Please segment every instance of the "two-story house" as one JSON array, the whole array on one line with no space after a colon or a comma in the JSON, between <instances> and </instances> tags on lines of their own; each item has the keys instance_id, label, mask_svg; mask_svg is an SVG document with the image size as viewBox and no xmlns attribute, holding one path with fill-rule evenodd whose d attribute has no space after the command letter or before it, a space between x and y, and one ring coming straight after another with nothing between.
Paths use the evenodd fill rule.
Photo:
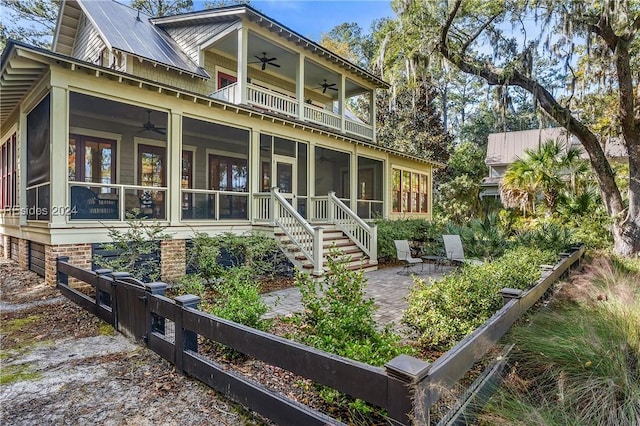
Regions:
<instances>
[{"instance_id":1,"label":"two-story house","mask_svg":"<svg viewBox=\"0 0 640 426\"><path fill-rule=\"evenodd\" d=\"M326 248L332 239L348 239L354 258L366 267L377 265L375 228L365 222L375 217L431 217L432 169L439 165L376 146L375 91L389 87L384 81L248 6L235 6L165 17L154 18L115 1L63 0L51 51L10 40L2 56L0 72L0 234L5 256L16 258L21 266L42 273L51 284L55 278L55 257L66 254L74 264L89 266L94 245L108 241L108 227L125 227L128 213L162 222L174 239L162 242L162 276L169 280L184 273L185 241L196 232L247 232L257 228L288 241L298 249L290 258L300 267L321 275ZM368 103L368 115L360 118L346 108L351 97Z\"/></svg>"}]
</instances>

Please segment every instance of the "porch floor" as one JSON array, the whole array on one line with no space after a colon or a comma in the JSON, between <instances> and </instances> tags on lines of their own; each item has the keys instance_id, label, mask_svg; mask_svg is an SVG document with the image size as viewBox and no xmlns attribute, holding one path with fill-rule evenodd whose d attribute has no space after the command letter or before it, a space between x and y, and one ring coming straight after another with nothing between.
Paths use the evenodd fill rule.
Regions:
<instances>
[{"instance_id":1,"label":"porch floor","mask_svg":"<svg viewBox=\"0 0 640 426\"><path fill-rule=\"evenodd\" d=\"M405 337L409 337L408 332L401 324L402 316L407 307L406 297L414 284L413 275L405 273L403 266L399 266L371 271L364 274L367 281L366 294L375 300L376 312L374 316L375 321L381 328L388 324L394 323L394 330ZM264 294L263 299L270 309L263 318L271 318L289 315L295 312L301 312L303 308L301 301L301 295L297 287L293 287ZM412 271L417 277L427 281L431 278L439 279L453 268L447 266L439 267L436 271L433 265L425 264L422 272L419 265Z\"/></svg>"}]
</instances>

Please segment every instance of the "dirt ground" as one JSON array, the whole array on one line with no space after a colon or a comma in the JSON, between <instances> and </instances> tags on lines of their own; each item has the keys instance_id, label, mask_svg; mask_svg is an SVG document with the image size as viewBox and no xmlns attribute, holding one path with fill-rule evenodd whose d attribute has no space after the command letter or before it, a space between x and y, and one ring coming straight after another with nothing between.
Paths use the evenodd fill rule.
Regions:
<instances>
[{"instance_id":1,"label":"dirt ground","mask_svg":"<svg viewBox=\"0 0 640 426\"><path fill-rule=\"evenodd\" d=\"M0 425L63 424L148 425L243 425L264 424L264 420L198 382L176 373L172 366L151 351L138 345L119 334L110 326L65 299L54 289L45 285L43 279L32 273L19 270L15 262L0 259Z\"/></svg>"}]
</instances>

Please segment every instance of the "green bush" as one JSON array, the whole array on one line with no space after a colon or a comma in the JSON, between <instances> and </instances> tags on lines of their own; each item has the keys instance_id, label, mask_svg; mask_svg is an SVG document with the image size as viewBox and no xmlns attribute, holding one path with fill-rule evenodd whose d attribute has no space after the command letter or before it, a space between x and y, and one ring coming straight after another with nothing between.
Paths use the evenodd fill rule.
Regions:
<instances>
[{"instance_id":1,"label":"green bush","mask_svg":"<svg viewBox=\"0 0 640 426\"><path fill-rule=\"evenodd\" d=\"M409 305L402 320L419 335L418 342L422 347L443 350L448 349L491 317L503 305L499 290L505 287L523 289L530 287L540 276L540 265L555 262L556 255L552 252L526 247L507 250L503 256L495 261L476 266L466 265L456 270L437 281L426 282L418 279L408 298Z\"/></svg>"},{"instance_id":2,"label":"green bush","mask_svg":"<svg viewBox=\"0 0 640 426\"><path fill-rule=\"evenodd\" d=\"M394 244L394 240L403 240L416 241L422 243L424 253L439 253L443 251L442 244L442 227L438 224L421 219L381 220L376 220L378 243L378 257L396 259L396 249Z\"/></svg>"},{"instance_id":3,"label":"green bush","mask_svg":"<svg viewBox=\"0 0 640 426\"><path fill-rule=\"evenodd\" d=\"M231 233L226 233L210 237L207 233L196 233L193 239L193 246L188 254L188 265L193 268L201 275L209 280L220 277L226 267L222 263L224 257L227 267L233 267L245 265L253 268L254 274L259 277L266 276L273 276L280 272L279 268L285 263L286 259L280 249L276 240L259 233L252 233L248 235L238 235Z\"/></svg>"},{"instance_id":4,"label":"green bush","mask_svg":"<svg viewBox=\"0 0 640 426\"><path fill-rule=\"evenodd\" d=\"M254 328L261 330L266 330L268 326L268 322L260 318L267 312L268 308L260 296L259 285L254 279L254 273L252 268L248 267L234 267L223 272L221 278L215 283L214 288L217 294L212 303L203 303L203 310L211 313L214 315Z\"/></svg>"},{"instance_id":5,"label":"green bush","mask_svg":"<svg viewBox=\"0 0 640 426\"><path fill-rule=\"evenodd\" d=\"M529 247L535 247L557 253L563 252L569 249L574 240L571 230L564 226L552 223L544 223L534 228L517 234L515 238L516 244Z\"/></svg>"},{"instance_id":6,"label":"green bush","mask_svg":"<svg viewBox=\"0 0 640 426\"><path fill-rule=\"evenodd\" d=\"M360 271L347 270L347 260L334 251L327 259L329 272L323 282L316 282L309 275L300 274L295 278L301 292L304 311L295 318L300 330L295 337L306 344L345 357L373 365L382 365L401 353L405 353L408 349L399 345L400 337L387 328L381 331L377 329L373 316L375 308L373 299L365 297L366 279Z\"/></svg>"}]
</instances>

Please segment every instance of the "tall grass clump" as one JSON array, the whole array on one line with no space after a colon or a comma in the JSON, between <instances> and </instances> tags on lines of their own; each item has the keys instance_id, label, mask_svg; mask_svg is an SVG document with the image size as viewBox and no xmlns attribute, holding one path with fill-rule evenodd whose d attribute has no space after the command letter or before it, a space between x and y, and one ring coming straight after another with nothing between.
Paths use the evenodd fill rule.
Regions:
<instances>
[{"instance_id":1,"label":"tall grass clump","mask_svg":"<svg viewBox=\"0 0 640 426\"><path fill-rule=\"evenodd\" d=\"M491 400L480 420L487 424L520 424L553 425L577 424L611 425L638 425L640 421L640 289L638 285L640 281L639 262L634 266L628 262L612 260L597 268L588 268L586 282L578 282L570 292L570 298L560 303L551 310L542 311L533 317L530 325L517 328L509 336L516 345L511 359L512 371L501 390Z\"/></svg>"}]
</instances>

